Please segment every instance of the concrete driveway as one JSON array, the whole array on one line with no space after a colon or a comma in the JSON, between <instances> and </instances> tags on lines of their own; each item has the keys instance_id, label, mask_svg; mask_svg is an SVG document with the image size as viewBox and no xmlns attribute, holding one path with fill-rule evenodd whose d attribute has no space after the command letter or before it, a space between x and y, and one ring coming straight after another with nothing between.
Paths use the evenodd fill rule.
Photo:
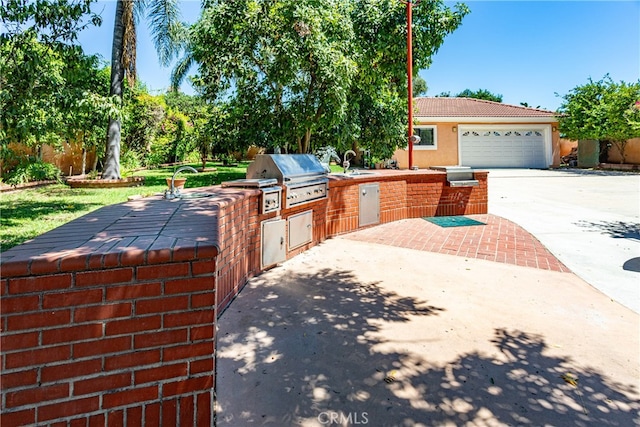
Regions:
<instances>
[{"instance_id":1,"label":"concrete driveway","mask_svg":"<svg viewBox=\"0 0 640 427\"><path fill-rule=\"evenodd\" d=\"M532 234L577 275L612 299L640 313L640 174L609 171L591 171L574 169L562 170L492 169L489 174L489 213L503 217L517 223Z\"/></svg>"}]
</instances>

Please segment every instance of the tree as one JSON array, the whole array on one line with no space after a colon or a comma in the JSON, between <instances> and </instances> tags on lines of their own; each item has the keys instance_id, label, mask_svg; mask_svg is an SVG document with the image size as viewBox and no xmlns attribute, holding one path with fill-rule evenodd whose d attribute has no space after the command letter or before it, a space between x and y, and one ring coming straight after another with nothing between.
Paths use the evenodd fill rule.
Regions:
<instances>
[{"instance_id":1,"label":"tree","mask_svg":"<svg viewBox=\"0 0 640 427\"><path fill-rule=\"evenodd\" d=\"M528 103L526 102L520 102L520 105L527 108L533 108L538 109L543 108L539 105L535 107L534 107Z\"/></svg>"},{"instance_id":2,"label":"tree","mask_svg":"<svg viewBox=\"0 0 640 427\"><path fill-rule=\"evenodd\" d=\"M163 163L169 161L167 158L158 158L148 159L149 154L152 152L152 146L155 141L156 136L161 130L161 124L165 120L167 113L167 106L161 95L151 96L142 85L136 84L136 86L127 92L125 99L127 113L126 117L123 121L122 127L126 136L124 142L127 148L140 154L145 165L146 165L150 159L152 164Z\"/></svg>"},{"instance_id":3,"label":"tree","mask_svg":"<svg viewBox=\"0 0 640 427\"><path fill-rule=\"evenodd\" d=\"M178 0L117 0L112 47L110 95L123 98L123 83L125 76L132 87L135 83L136 77L136 29L137 17L141 16L146 12L150 22L154 44L158 53L161 64L167 65L175 53L176 45L174 41L182 26L179 21L179 15L177 6ZM107 136L105 167L102 175L103 179L120 179L120 169L121 120L112 117L109 121Z\"/></svg>"},{"instance_id":4,"label":"tree","mask_svg":"<svg viewBox=\"0 0 640 427\"><path fill-rule=\"evenodd\" d=\"M96 150L96 156L91 169L96 170L99 153L104 144L98 144L99 141L103 142L107 120L111 117L120 117L122 113L120 101L117 97L106 96L109 85L109 68L102 65L101 61L95 56L83 56L77 61L69 62L63 73L66 83L64 90L64 96L60 97L62 107L63 121L66 125L62 136L68 141L80 141L82 145L82 162L81 173L85 173L87 169L86 161L87 151Z\"/></svg>"},{"instance_id":5,"label":"tree","mask_svg":"<svg viewBox=\"0 0 640 427\"><path fill-rule=\"evenodd\" d=\"M355 65L349 54L353 33L347 12L348 3L331 0L320 0L312 2L247 0L242 2L217 2L205 8L202 19L195 25L194 58L199 62L202 80L212 82L207 84L205 94L214 99L220 97L225 89L233 91L239 109L246 104L262 108L260 115L270 120L274 130L274 144L296 147L298 152L309 152L311 148L311 135L320 127L334 125L344 115L349 81L354 75ZM277 135L283 129L287 136Z\"/></svg>"},{"instance_id":6,"label":"tree","mask_svg":"<svg viewBox=\"0 0 640 427\"><path fill-rule=\"evenodd\" d=\"M39 155L42 144L47 143L58 149L63 141L69 142L78 141L82 142L83 158L82 171L86 169L86 149L95 147L98 133L104 135L105 127L103 118L108 114L119 115L119 105L105 95L108 84L108 77L97 56L86 56L80 47L73 44L78 32L90 25L98 25L101 19L89 11L91 1L56 0L44 2L6 1L0 7L1 16L6 29L1 38L2 61L0 61L0 130L3 158L10 153L7 143L16 142L32 147Z\"/></svg>"},{"instance_id":7,"label":"tree","mask_svg":"<svg viewBox=\"0 0 640 427\"><path fill-rule=\"evenodd\" d=\"M190 48L199 66L198 80L205 98L214 102L230 98L235 111L228 118L242 120L240 134L252 135L259 141L266 141L269 145L295 149L299 152L310 152L314 150L313 136L317 145L328 142L347 148L358 141L372 144L383 143L391 149L403 143L402 117L406 117L406 39L406 21L403 4L395 0L319 0L304 2L289 0L244 0L234 2L222 1L206 3L201 20L194 25L191 35ZM468 10L462 5L455 12L447 8L439 1L422 1L415 6L414 49L415 70L427 67L445 36L456 28ZM374 138L370 141L362 141L368 135Z\"/></svg>"},{"instance_id":8,"label":"tree","mask_svg":"<svg viewBox=\"0 0 640 427\"><path fill-rule=\"evenodd\" d=\"M395 0L385 1L360 0L352 2L352 19L357 40L355 56L358 64L358 73L352 83L349 104L350 112L343 123L337 138L343 148L358 148L367 150L375 157L390 158L396 149L407 144L407 106L406 33L406 8L403 3ZM454 10L437 1L422 1L413 5L413 60L414 80L418 77L418 71L431 65L432 58L444 41L445 37L456 29L469 11L465 5L457 4Z\"/></svg>"},{"instance_id":9,"label":"tree","mask_svg":"<svg viewBox=\"0 0 640 427\"><path fill-rule=\"evenodd\" d=\"M634 83L614 82L608 74L602 79L595 82L590 78L587 84L573 88L568 94L564 95L564 100L558 111L560 115L559 129L568 139L591 139L610 142L617 148L621 156L621 163L626 162L625 151L627 140L640 136L640 129L633 125L634 108L640 97L640 80Z\"/></svg>"},{"instance_id":10,"label":"tree","mask_svg":"<svg viewBox=\"0 0 640 427\"><path fill-rule=\"evenodd\" d=\"M428 90L428 87L426 81L420 76L418 75L413 78L413 97L418 97L422 96L426 94Z\"/></svg>"},{"instance_id":11,"label":"tree","mask_svg":"<svg viewBox=\"0 0 640 427\"><path fill-rule=\"evenodd\" d=\"M632 128L640 132L640 99L631 106L629 108L625 113L625 117Z\"/></svg>"},{"instance_id":12,"label":"tree","mask_svg":"<svg viewBox=\"0 0 640 427\"><path fill-rule=\"evenodd\" d=\"M478 89L477 91L473 91L469 89L466 89L454 96L457 97L463 97L491 101L501 103L503 98L501 94L494 94L489 91L485 89Z\"/></svg>"},{"instance_id":13,"label":"tree","mask_svg":"<svg viewBox=\"0 0 640 427\"><path fill-rule=\"evenodd\" d=\"M491 101L501 103L503 98L501 94L494 94L489 91L485 89L478 89L477 91L473 91L469 89L466 89L456 95L456 97L463 97Z\"/></svg>"},{"instance_id":14,"label":"tree","mask_svg":"<svg viewBox=\"0 0 640 427\"><path fill-rule=\"evenodd\" d=\"M56 101L61 93L57 91L64 85L63 72L64 64L61 49L52 49L40 42L34 36L27 40L23 38L17 43L10 39L3 40L1 50L3 59L0 65L1 86L0 93L1 127L3 144L18 142L25 145L35 147L37 151L42 143L53 138L62 126L60 106Z\"/></svg>"},{"instance_id":15,"label":"tree","mask_svg":"<svg viewBox=\"0 0 640 427\"><path fill-rule=\"evenodd\" d=\"M64 117L65 109L78 104L79 100L76 89L82 85L82 79L77 77L81 67L77 65L94 60L84 55L79 47L73 45L79 31L88 26L100 24L100 17L90 13L90 5L93 0L57 0L30 2L18 0L8 0L0 2L0 16L4 29L0 37L0 138L4 147L11 141L33 146L38 150L42 142L56 142L69 127Z\"/></svg>"},{"instance_id":16,"label":"tree","mask_svg":"<svg viewBox=\"0 0 640 427\"><path fill-rule=\"evenodd\" d=\"M79 32L88 27L94 25L98 26L102 23L100 16L90 12L90 5L97 0L51 0L45 1L3 0L0 4L0 18L3 24L3 32L0 37L3 41L11 40L18 49L21 42L29 43L35 37L43 44L52 46L61 43L71 43L75 41Z\"/></svg>"},{"instance_id":17,"label":"tree","mask_svg":"<svg viewBox=\"0 0 640 427\"><path fill-rule=\"evenodd\" d=\"M502 94L494 94L489 91L485 89L478 89L477 91L473 91L469 89L466 89L455 95L451 95L449 91L440 93L435 97L463 97L475 99L479 99L502 103Z\"/></svg>"}]
</instances>

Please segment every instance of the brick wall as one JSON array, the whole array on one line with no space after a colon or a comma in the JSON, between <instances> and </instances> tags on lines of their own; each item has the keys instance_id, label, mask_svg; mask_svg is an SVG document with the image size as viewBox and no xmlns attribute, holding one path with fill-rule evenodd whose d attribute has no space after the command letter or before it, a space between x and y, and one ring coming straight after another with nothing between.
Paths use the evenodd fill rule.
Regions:
<instances>
[{"instance_id":1,"label":"brick wall","mask_svg":"<svg viewBox=\"0 0 640 427\"><path fill-rule=\"evenodd\" d=\"M260 192L253 190L245 190L246 197L239 200L233 200L228 203L221 204L216 226L218 227L220 252L217 261L218 270L216 281L217 298L216 303L220 313L229 304L249 278L260 271L260 222L273 215L259 215Z\"/></svg>"},{"instance_id":2,"label":"brick wall","mask_svg":"<svg viewBox=\"0 0 640 427\"><path fill-rule=\"evenodd\" d=\"M470 188L449 188L442 173L405 173L401 177L380 175L362 180L331 181L328 199L260 216L258 190L220 190L211 202L140 201L140 205L115 205L77 220L3 254L0 296L2 427L29 424L49 425L160 425L201 426L212 425L216 318L231 302L250 277L260 272L260 222L280 216L284 219L313 208L313 241L287 253L288 259L330 237L358 229L359 183L376 181L380 183L380 223L421 216L487 213L487 172L475 172L481 186ZM59 240L66 236L70 247L59 247Z\"/></svg>"},{"instance_id":3,"label":"brick wall","mask_svg":"<svg viewBox=\"0 0 640 427\"><path fill-rule=\"evenodd\" d=\"M476 171L473 177L479 181L478 187L448 187L445 173L404 174L401 179L394 175L380 175L372 176L356 181L346 180L332 181L325 215L327 237L353 231L359 228L358 222L359 206L359 184L365 182L378 182L380 186L380 224L407 218L455 215L482 214L487 213L488 206L487 197L487 182L488 172Z\"/></svg>"},{"instance_id":4,"label":"brick wall","mask_svg":"<svg viewBox=\"0 0 640 427\"><path fill-rule=\"evenodd\" d=\"M64 267L86 265L87 255L77 259L65 258L56 271L1 279L2 377L2 426L31 424L46 425L210 425L212 415L212 391L214 379L215 259L217 252L215 247L202 247L187 257L188 251L151 251L136 264L131 257L124 257L117 267L91 270ZM156 260L150 265L144 258Z\"/></svg>"}]
</instances>

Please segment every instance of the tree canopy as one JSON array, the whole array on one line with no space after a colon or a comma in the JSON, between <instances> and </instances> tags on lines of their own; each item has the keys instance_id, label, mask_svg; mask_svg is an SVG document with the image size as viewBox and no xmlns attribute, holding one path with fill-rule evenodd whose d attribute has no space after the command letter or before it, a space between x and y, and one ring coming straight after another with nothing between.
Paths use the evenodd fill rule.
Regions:
<instances>
[{"instance_id":1,"label":"tree canopy","mask_svg":"<svg viewBox=\"0 0 640 427\"><path fill-rule=\"evenodd\" d=\"M3 0L0 4L0 18L3 24L3 32L0 37L1 41L12 40L15 45L22 41L28 42L33 38L37 38L40 43L51 45L55 45L59 43L71 43L75 41L79 32L85 28L94 25L100 25L101 19L99 15L91 12L91 4L97 0L39 0L35 1L15 0Z\"/></svg>"},{"instance_id":2,"label":"tree canopy","mask_svg":"<svg viewBox=\"0 0 640 427\"><path fill-rule=\"evenodd\" d=\"M602 79L594 82L590 77L588 83L574 88L563 97L563 102L558 111L561 115L559 126L560 132L570 139L591 139L610 142L616 146L620 153L624 163L625 159L626 140L640 136L640 128L633 123L638 118L637 104L640 99L640 80L634 83L614 82L608 74Z\"/></svg>"},{"instance_id":3,"label":"tree canopy","mask_svg":"<svg viewBox=\"0 0 640 427\"><path fill-rule=\"evenodd\" d=\"M464 97L468 98L479 99L501 103L504 97L500 94L494 94L488 90L484 89L479 89L475 91L468 89L466 89L453 96L454 97ZM436 96L439 97L452 97L451 92L443 92Z\"/></svg>"},{"instance_id":4,"label":"tree canopy","mask_svg":"<svg viewBox=\"0 0 640 427\"><path fill-rule=\"evenodd\" d=\"M14 0L2 1L0 10L4 31L0 37L0 112L0 138L4 147L10 142L18 142L38 148L43 142L55 143L60 140L73 138L72 132L93 130L92 119L100 115L100 111L110 110L113 106L105 92L105 79L101 77L101 65L97 57L85 55L80 47L73 44L79 31L88 25L99 24L100 18L90 12L90 3L94 0L62 0L29 2Z\"/></svg>"},{"instance_id":5,"label":"tree canopy","mask_svg":"<svg viewBox=\"0 0 640 427\"><path fill-rule=\"evenodd\" d=\"M325 143L347 149L356 143L363 148L373 148L388 154L404 143L406 108L406 21L404 4L396 0L318 0L303 2L292 0L237 0L204 2L202 18L192 28L190 46L194 59L199 65L199 74L196 80L206 98L213 102L223 102L233 110L226 117L238 121L238 145L254 142L270 147L280 146L288 151L309 152ZM431 0L415 4L413 13L414 69L426 68L446 36L457 28L469 9L459 3L454 10L444 6L444 2Z\"/></svg>"},{"instance_id":6,"label":"tree canopy","mask_svg":"<svg viewBox=\"0 0 640 427\"><path fill-rule=\"evenodd\" d=\"M0 157L3 171L14 171L18 163L32 160L16 156L9 144L16 143L33 148L37 154L42 145L47 144L57 149L62 147L62 142L78 142L82 144L83 159L82 172L86 171L86 152L96 151L94 171L98 160L105 152L105 137L110 119L122 121L124 131L123 164L124 168L182 160L200 143L212 144L206 128L207 107L201 98L175 93L151 97L142 83L133 81L134 74L125 81L133 83L133 87L122 85L120 80L121 95L109 96L111 70L99 57L85 54L77 43L77 33L89 25L99 24L100 19L89 10L94 0L8 0L0 2L0 17L2 21L0 40ZM152 18L154 9L169 20L162 23L164 29L174 24L175 11L167 11L166 7L176 4L177 0L122 1L128 6L145 7L142 11ZM161 57L167 58L170 53L166 48L166 38L158 41Z\"/></svg>"}]
</instances>

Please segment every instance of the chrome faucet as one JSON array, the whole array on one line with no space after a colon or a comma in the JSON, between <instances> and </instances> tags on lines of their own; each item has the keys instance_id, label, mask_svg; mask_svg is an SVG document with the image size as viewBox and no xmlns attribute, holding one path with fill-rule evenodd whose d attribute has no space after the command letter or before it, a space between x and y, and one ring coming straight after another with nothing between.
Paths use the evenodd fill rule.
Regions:
<instances>
[{"instance_id":1,"label":"chrome faucet","mask_svg":"<svg viewBox=\"0 0 640 427\"><path fill-rule=\"evenodd\" d=\"M350 162L349 160L356 157L356 153L352 150L347 150L344 155L343 166L343 173L345 173L346 174L350 166ZM351 152L352 156L351 158L347 157Z\"/></svg>"},{"instance_id":2,"label":"chrome faucet","mask_svg":"<svg viewBox=\"0 0 640 427\"><path fill-rule=\"evenodd\" d=\"M165 191L164 198L169 200L180 197L180 190L175 188L175 181L176 177L181 171L185 170L189 170L195 173L199 173L196 169L190 166L182 166L175 171L172 177L170 187L169 189Z\"/></svg>"}]
</instances>

